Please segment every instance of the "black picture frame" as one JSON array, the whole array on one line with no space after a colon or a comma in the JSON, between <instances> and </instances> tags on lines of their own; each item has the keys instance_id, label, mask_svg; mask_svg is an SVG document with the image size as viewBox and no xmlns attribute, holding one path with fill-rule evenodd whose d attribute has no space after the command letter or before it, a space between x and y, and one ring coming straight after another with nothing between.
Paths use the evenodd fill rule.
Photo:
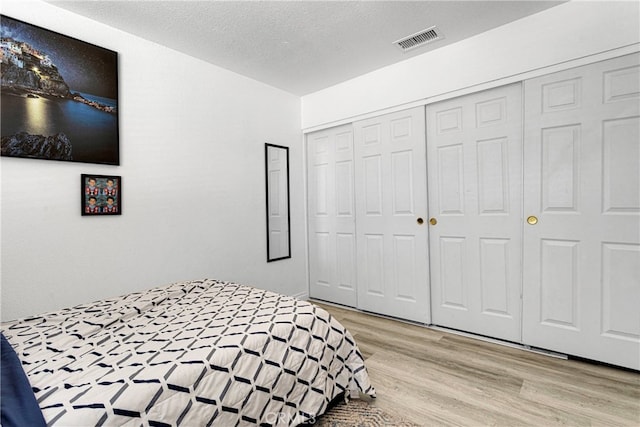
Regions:
<instances>
[{"instance_id":1,"label":"black picture frame","mask_svg":"<svg viewBox=\"0 0 640 427\"><path fill-rule=\"evenodd\" d=\"M0 109L1 156L115 165L120 165L118 95L118 52L101 47L0 14L0 70L2 77Z\"/></svg>"},{"instance_id":2,"label":"black picture frame","mask_svg":"<svg viewBox=\"0 0 640 427\"><path fill-rule=\"evenodd\" d=\"M122 176L107 175L81 174L81 215L86 216L113 215L122 215Z\"/></svg>"}]
</instances>

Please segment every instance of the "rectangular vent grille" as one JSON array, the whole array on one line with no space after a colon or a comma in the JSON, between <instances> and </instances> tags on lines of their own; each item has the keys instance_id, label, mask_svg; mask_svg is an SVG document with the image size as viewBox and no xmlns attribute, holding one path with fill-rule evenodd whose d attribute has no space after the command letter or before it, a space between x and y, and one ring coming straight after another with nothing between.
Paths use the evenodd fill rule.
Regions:
<instances>
[{"instance_id":1,"label":"rectangular vent grille","mask_svg":"<svg viewBox=\"0 0 640 427\"><path fill-rule=\"evenodd\" d=\"M396 41L394 42L401 50L405 52L426 44L443 38L442 34L438 30L435 26L434 26Z\"/></svg>"}]
</instances>

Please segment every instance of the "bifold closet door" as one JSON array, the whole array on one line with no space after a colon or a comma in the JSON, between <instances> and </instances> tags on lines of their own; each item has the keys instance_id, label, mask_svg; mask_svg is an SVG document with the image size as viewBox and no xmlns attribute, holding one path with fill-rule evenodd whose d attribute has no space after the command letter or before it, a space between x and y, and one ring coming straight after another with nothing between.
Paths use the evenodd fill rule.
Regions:
<instances>
[{"instance_id":1,"label":"bifold closet door","mask_svg":"<svg viewBox=\"0 0 640 427\"><path fill-rule=\"evenodd\" d=\"M312 133L307 136L308 182L308 233L309 255L310 297L354 307L357 305L356 280L356 250L353 170L353 133L351 124Z\"/></svg>"},{"instance_id":2,"label":"bifold closet door","mask_svg":"<svg viewBox=\"0 0 640 427\"><path fill-rule=\"evenodd\" d=\"M525 195L524 214L530 223L524 225L524 297L523 340L527 344L640 370L640 56L635 54L525 81Z\"/></svg>"},{"instance_id":3,"label":"bifold closet door","mask_svg":"<svg viewBox=\"0 0 640 427\"><path fill-rule=\"evenodd\" d=\"M423 323L429 322L428 244L427 233L426 176L424 106L361 121L354 123L356 218L358 265L358 305L360 309Z\"/></svg>"},{"instance_id":4,"label":"bifold closet door","mask_svg":"<svg viewBox=\"0 0 640 427\"><path fill-rule=\"evenodd\" d=\"M521 341L522 166L522 90L520 84L514 84L436 103L427 106L427 144L430 226L432 323L438 325L517 342Z\"/></svg>"}]
</instances>

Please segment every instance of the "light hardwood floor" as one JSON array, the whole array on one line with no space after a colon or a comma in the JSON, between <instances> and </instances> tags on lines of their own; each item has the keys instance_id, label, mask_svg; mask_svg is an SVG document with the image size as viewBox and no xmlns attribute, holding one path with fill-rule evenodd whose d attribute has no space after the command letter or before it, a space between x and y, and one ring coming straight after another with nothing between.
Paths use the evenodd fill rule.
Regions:
<instances>
[{"instance_id":1,"label":"light hardwood floor","mask_svg":"<svg viewBox=\"0 0 640 427\"><path fill-rule=\"evenodd\" d=\"M560 425L583 426L640 426L640 373L576 360L564 360L519 349L491 343L322 303L318 301L311 301L327 310L353 334L365 359L370 378L377 392L377 398L371 402L387 412L424 426L543 426Z\"/></svg>"}]
</instances>

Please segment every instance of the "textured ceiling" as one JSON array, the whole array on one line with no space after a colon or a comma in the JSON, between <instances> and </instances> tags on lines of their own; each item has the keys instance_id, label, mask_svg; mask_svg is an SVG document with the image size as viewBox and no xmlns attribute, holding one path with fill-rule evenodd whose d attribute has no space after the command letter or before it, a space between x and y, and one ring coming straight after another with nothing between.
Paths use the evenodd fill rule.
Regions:
<instances>
[{"instance_id":1,"label":"textured ceiling","mask_svg":"<svg viewBox=\"0 0 640 427\"><path fill-rule=\"evenodd\" d=\"M238 73L298 95L304 95L477 34L557 5L560 1L344 1L153 1L148 0L106 1L49 0L49 3ZM435 25L443 35L443 39L405 53L401 52L392 42Z\"/></svg>"}]
</instances>

